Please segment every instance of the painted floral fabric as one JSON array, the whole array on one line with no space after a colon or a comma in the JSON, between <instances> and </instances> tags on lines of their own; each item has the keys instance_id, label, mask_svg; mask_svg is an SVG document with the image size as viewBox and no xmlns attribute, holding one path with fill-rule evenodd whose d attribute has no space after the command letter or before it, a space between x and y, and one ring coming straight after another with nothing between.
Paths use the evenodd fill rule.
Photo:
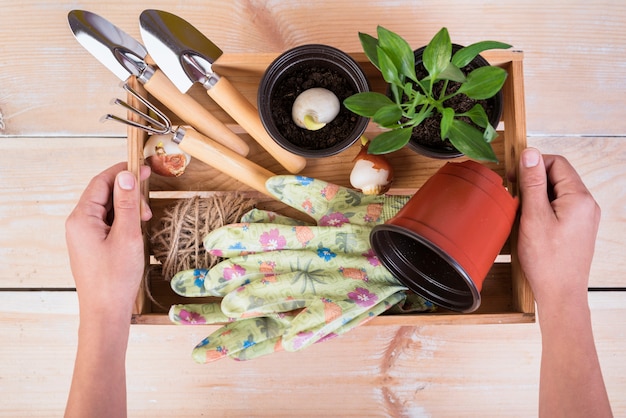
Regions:
<instances>
[{"instance_id":1,"label":"painted floral fabric","mask_svg":"<svg viewBox=\"0 0 626 418\"><path fill-rule=\"evenodd\" d=\"M172 321L183 324L229 322L197 345L192 354L197 362L209 362L227 356L240 359L252 358L279 350L295 351L346 332L406 300L407 289L396 280L374 255L369 243L369 235L373 226L390 218L406 203L407 197L366 196L352 190L302 176L277 176L268 180L267 187L280 200L306 213L316 220L317 225L308 225L272 212L253 210L243 217L241 223L228 225L212 232L203 239L206 250L226 259L209 270L194 269L178 273L170 282L174 291L185 296L223 296L220 304L175 305L170 311ZM413 309L419 311L433 311L432 304L415 295L410 299Z\"/></svg>"}]
</instances>

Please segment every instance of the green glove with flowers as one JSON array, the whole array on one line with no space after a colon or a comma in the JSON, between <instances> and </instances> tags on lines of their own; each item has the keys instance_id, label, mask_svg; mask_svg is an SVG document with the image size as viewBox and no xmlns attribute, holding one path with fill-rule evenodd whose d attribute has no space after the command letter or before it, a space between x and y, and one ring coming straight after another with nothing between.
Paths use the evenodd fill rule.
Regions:
<instances>
[{"instance_id":1,"label":"green glove with flowers","mask_svg":"<svg viewBox=\"0 0 626 418\"><path fill-rule=\"evenodd\" d=\"M298 176L277 176L269 179L266 188L282 202L311 216L317 224L312 225L270 212L253 210L244 216L241 223L224 226L208 234L203 241L208 252L226 259L209 270L189 270L178 273L172 280L172 288L179 294L190 297L207 296L223 296L220 306L210 304L176 305L170 309L170 318L177 323L205 323L230 322L203 340L193 351L195 361L206 362L227 356L239 359L249 359L279 350L296 351L345 332L384 312L389 308L406 302L406 289L380 263L371 250L369 236L372 228L392 217L408 200L408 196L367 196L353 190L310 178ZM432 311L434 306L418 296L411 294L411 311Z\"/></svg>"}]
</instances>

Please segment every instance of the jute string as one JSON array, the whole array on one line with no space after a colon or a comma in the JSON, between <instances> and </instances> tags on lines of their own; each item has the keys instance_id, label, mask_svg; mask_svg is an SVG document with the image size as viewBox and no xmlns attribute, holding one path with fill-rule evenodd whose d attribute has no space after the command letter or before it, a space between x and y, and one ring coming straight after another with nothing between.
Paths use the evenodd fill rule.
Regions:
<instances>
[{"instance_id":1,"label":"jute string","mask_svg":"<svg viewBox=\"0 0 626 418\"><path fill-rule=\"evenodd\" d=\"M210 268L220 260L216 257L210 255L203 246L202 241L203 237L213 230L225 225L238 222L243 214L253 208L255 201L239 194L228 194L182 199L164 210L164 214L159 224L153 227L150 236L151 245L155 257L162 265L163 278L168 281L179 271L198 268Z\"/></svg>"}]
</instances>

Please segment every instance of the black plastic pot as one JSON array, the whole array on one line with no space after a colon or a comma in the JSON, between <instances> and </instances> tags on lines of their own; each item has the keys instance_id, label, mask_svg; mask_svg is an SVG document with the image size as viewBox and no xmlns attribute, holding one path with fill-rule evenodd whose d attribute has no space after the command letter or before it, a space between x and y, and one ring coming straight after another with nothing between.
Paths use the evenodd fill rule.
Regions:
<instances>
[{"instance_id":1,"label":"black plastic pot","mask_svg":"<svg viewBox=\"0 0 626 418\"><path fill-rule=\"evenodd\" d=\"M412 137L407 146L409 148L418 153L431 158L444 159L450 159L463 156L463 154L446 141L442 141L439 133L437 137L441 144L437 143L438 146L431 146L420 143L419 139ZM503 107L503 96L501 90L496 95L491 98L487 99L487 107L486 111L491 125L496 129L502 115ZM489 62L480 55L478 55L465 67L460 69L466 74L477 68L490 65ZM418 73L423 70L422 56L425 46L414 51L416 70ZM462 45L452 44L452 54L463 48ZM391 95L390 90L387 95Z\"/></svg>"},{"instance_id":2,"label":"black plastic pot","mask_svg":"<svg viewBox=\"0 0 626 418\"><path fill-rule=\"evenodd\" d=\"M358 116L349 111L342 105L338 116L319 131L308 131L302 128L295 129L295 124L290 118L291 106L278 108L278 104L290 99L291 105L302 91L315 87L321 87L333 90L325 85L331 78L343 81L342 87L350 92L341 94L334 90L341 104L345 98L355 93L369 91L369 83L362 69L354 59L339 49L330 46L318 44L310 44L296 47L285 52L278 57L269 65L260 82L258 93L258 106L260 118L269 135L282 147L295 154L309 158L317 158L331 156L345 150L357 141L364 132L369 122L368 118ZM328 76L307 79L305 75L310 68L316 68ZM285 93L284 87L287 83L294 84L294 79L303 81L300 86ZM328 135L331 130L336 129L340 126L345 135ZM315 138L332 137L332 142L326 141L322 146ZM297 135L287 135L288 129L294 129Z\"/></svg>"}]
</instances>

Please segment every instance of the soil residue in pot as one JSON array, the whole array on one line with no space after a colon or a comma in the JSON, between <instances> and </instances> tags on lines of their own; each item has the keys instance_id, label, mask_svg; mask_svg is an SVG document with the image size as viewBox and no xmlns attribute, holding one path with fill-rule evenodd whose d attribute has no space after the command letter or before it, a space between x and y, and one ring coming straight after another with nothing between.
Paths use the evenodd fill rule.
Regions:
<instances>
[{"instance_id":1,"label":"soil residue in pot","mask_svg":"<svg viewBox=\"0 0 626 418\"><path fill-rule=\"evenodd\" d=\"M356 93L354 89L346 78L338 72L332 69L320 66L307 66L297 68L287 74L277 82L271 98L274 122L280 133L292 143L301 148L309 150L318 150L330 148L347 138L355 128L358 116L349 111L342 105L336 118L321 129L316 131L310 131L299 127L293 122L291 114L293 104L297 96L304 91L316 87L324 88L333 92L342 104L344 99Z\"/></svg>"}]
</instances>

